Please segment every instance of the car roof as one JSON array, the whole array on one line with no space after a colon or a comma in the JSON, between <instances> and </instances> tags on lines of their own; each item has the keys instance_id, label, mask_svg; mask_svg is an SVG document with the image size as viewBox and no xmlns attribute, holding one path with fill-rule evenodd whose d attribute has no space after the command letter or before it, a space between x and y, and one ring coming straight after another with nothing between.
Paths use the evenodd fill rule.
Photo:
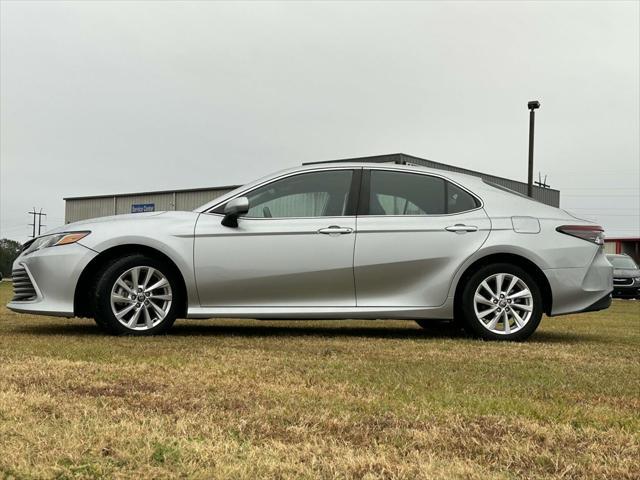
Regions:
<instances>
[{"instance_id":1,"label":"car roof","mask_svg":"<svg viewBox=\"0 0 640 480\"><path fill-rule=\"evenodd\" d=\"M374 170L380 170L382 169L412 172L426 173L448 178L465 182L482 182L482 179L478 176L471 175L414 164L401 164L389 162L374 163L370 162L328 162L324 163L315 163L289 169L285 172L302 171L324 169L337 169L360 168Z\"/></svg>"},{"instance_id":2,"label":"car roof","mask_svg":"<svg viewBox=\"0 0 640 480\"><path fill-rule=\"evenodd\" d=\"M523 196L508 189L500 189L485 183L483 179L476 176L411 164L356 162L328 162L303 165L278 171L264 177L257 179L219 197L195 209L196 212L202 212L235 196L242 191L250 190L259 185L291 174L310 171L348 169L389 170L429 174L450 180L467 189L482 200L483 207L485 204L483 194L490 190L494 196L498 194L502 197L506 195L512 195L518 197L518 201L535 202L540 208L544 207L553 208ZM497 204L499 205L504 202L500 199Z\"/></svg>"}]
</instances>

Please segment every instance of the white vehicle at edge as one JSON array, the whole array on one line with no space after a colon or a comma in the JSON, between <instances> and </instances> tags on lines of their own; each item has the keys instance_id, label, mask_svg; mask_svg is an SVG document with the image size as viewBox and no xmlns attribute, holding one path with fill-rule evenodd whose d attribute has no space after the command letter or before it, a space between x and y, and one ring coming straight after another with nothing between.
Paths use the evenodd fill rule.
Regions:
<instances>
[{"instance_id":1,"label":"white vehicle at edge","mask_svg":"<svg viewBox=\"0 0 640 480\"><path fill-rule=\"evenodd\" d=\"M50 315L93 317L100 326L114 334L154 334L166 331L177 318L242 317L265 319L413 319L426 328L435 320L454 319L470 332L485 339L524 340L535 331L544 312L549 316L608 308L611 298L613 269L603 253L603 228L554 208L491 185L475 177L412 166L361 163L317 164L284 171L243 186L191 212L170 211L107 217L69 224L28 243L13 265L14 297L7 307L16 312Z\"/></svg>"}]
</instances>

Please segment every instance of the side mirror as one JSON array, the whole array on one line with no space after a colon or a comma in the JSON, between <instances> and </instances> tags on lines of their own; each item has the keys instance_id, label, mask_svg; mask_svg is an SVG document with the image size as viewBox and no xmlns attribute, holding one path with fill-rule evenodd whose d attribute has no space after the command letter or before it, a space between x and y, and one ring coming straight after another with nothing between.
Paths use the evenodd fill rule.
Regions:
<instances>
[{"instance_id":1,"label":"side mirror","mask_svg":"<svg viewBox=\"0 0 640 480\"><path fill-rule=\"evenodd\" d=\"M247 197L238 197L228 202L225 207L224 211L225 215L221 223L225 226L232 228L238 228L238 217L243 214L247 213L249 209L249 201Z\"/></svg>"}]
</instances>

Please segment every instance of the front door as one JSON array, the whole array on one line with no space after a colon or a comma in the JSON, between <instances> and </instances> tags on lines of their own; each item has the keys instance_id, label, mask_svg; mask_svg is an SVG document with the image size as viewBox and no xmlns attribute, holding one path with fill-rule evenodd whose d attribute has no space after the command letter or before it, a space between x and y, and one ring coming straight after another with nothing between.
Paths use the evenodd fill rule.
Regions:
<instances>
[{"instance_id":1,"label":"front door","mask_svg":"<svg viewBox=\"0 0 640 480\"><path fill-rule=\"evenodd\" d=\"M353 273L353 256L355 240L355 201L351 194L352 185L359 186L359 170L343 168L300 173L278 179L241 194L249 199L249 212L239 219L237 228L224 227L221 223L224 205L216 207L213 212L199 215L195 231L194 260L196 281L201 305L207 307L355 307L355 293Z\"/></svg>"}]
</instances>

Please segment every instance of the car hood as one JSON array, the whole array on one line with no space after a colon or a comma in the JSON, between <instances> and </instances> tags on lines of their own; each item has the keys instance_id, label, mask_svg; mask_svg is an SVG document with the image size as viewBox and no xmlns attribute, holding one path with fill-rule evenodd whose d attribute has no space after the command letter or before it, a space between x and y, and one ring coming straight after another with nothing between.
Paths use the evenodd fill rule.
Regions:
<instances>
[{"instance_id":1,"label":"car hood","mask_svg":"<svg viewBox=\"0 0 640 480\"><path fill-rule=\"evenodd\" d=\"M640 269L614 269L614 277L619 278L627 278L640 277Z\"/></svg>"},{"instance_id":2,"label":"car hood","mask_svg":"<svg viewBox=\"0 0 640 480\"><path fill-rule=\"evenodd\" d=\"M161 211L159 212L153 212L129 214L107 216L83 220L67 224L48 231L47 234L57 233L71 231L86 229L88 225L101 224L109 222L125 222L133 220L143 220L166 214L166 211Z\"/></svg>"},{"instance_id":3,"label":"car hood","mask_svg":"<svg viewBox=\"0 0 640 480\"><path fill-rule=\"evenodd\" d=\"M91 231L112 232L121 232L147 230L161 224L170 225L194 225L198 214L193 212L181 211L161 211L159 212L154 212L127 214L95 218L67 224L48 231L46 235L65 232L87 230Z\"/></svg>"}]
</instances>

